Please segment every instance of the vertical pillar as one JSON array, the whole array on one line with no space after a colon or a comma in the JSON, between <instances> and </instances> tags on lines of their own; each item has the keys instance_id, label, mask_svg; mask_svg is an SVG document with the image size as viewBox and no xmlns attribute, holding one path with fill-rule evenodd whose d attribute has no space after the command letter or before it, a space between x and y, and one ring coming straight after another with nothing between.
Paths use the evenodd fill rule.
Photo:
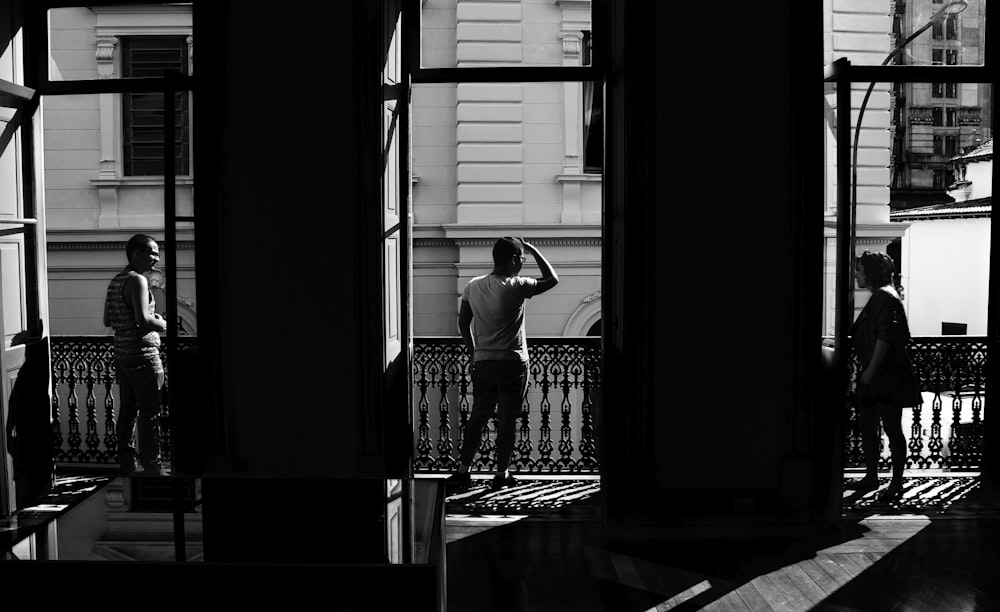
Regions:
<instances>
[{"instance_id":1,"label":"vertical pillar","mask_svg":"<svg viewBox=\"0 0 1000 612\"><path fill-rule=\"evenodd\" d=\"M461 224L518 224L523 222L523 85L516 83L461 83L457 87L457 222ZM459 1L456 9L457 37L456 61L459 67L491 65L518 65L521 61L521 4L510 0L487 2Z\"/></svg>"}]
</instances>

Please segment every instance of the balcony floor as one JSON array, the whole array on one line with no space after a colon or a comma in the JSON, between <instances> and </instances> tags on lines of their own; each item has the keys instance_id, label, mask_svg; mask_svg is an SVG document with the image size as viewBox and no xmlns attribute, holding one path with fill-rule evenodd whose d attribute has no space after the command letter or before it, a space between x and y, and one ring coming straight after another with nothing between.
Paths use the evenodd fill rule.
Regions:
<instances>
[{"instance_id":1,"label":"balcony floor","mask_svg":"<svg viewBox=\"0 0 1000 612\"><path fill-rule=\"evenodd\" d=\"M691 524L668 526L602 526L599 517L600 491L554 508L516 513L514 507L502 508L496 499L496 513L486 513L489 496L475 493L466 498L448 497L448 605L450 611L525 610L623 611L676 610L823 610L846 611L889 610L1000 610L1000 510L1000 490L972 475L953 476L946 482L943 475L913 475L905 485L910 507L877 507L864 501L845 507L845 520L838 527L821 530L747 523ZM918 499L939 500L936 507L914 511ZM526 484L520 496L533 489ZM469 525L479 520L478 531Z\"/></svg>"}]
</instances>

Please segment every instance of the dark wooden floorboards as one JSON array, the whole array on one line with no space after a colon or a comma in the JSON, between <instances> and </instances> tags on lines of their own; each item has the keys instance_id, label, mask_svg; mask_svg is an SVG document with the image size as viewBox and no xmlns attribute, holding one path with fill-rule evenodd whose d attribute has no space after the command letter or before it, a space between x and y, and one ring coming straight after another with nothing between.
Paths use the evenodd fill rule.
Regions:
<instances>
[{"instance_id":1,"label":"dark wooden floorboards","mask_svg":"<svg viewBox=\"0 0 1000 612\"><path fill-rule=\"evenodd\" d=\"M468 503L448 519L448 607L451 612L503 610L624 612L653 610L766 611L1000 611L1000 504L995 489L979 487L954 504L954 512L939 512L926 516L909 512L881 512L875 507L847 515L841 525L821 531L728 525L605 527L592 514L599 495L538 511L502 512L491 516L468 514Z\"/></svg>"}]
</instances>

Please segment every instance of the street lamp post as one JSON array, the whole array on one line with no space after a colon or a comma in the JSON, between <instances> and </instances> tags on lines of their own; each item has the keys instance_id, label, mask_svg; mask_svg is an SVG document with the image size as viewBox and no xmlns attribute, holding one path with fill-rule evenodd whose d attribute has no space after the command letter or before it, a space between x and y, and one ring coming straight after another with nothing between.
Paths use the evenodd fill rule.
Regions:
<instances>
[{"instance_id":1,"label":"street lamp post","mask_svg":"<svg viewBox=\"0 0 1000 612\"><path fill-rule=\"evenodd\" d=\"M900 43L886 56L881 65L886 66L902 49L930 27L952 15L956 15L968 8L968 2L964 0L951 0L929 18L925 24ZM852 184L851 207L851 240L853 241L856 231L857 183L857 163L860 129L864 113L875 84L874 80L869 85L859 110L855 128L852 152Z\"/></svg>"}]
</instances>

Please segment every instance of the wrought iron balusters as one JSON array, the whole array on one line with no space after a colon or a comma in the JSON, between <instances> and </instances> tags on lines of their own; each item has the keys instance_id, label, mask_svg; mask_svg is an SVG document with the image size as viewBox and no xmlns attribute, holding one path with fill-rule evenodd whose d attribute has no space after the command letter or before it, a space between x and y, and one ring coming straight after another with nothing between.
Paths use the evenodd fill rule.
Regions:
<instances>
[{"instance_id":1,"label":"wrought iron balusters","mask_svg":"<svg viewBox=\"0 0 1000 612\"><path fill-rule=\"evenodd\" d=\"M512 465L517 471L540 473L593 473L599 470L595 429L594 403L600 389L601 339L584 337L562 338L556 337L528 338L530 358L528 388L522 400L522 409L518 421ZM479 440L470 440L466 426L475 391L464 345L459 337L416 337L412 362L414 400L418 430L415 443L414 469L419 472L446 471L456 466L452 450L470 442L478 445L471 470L484 472L494 470L496 463L496 418L491 418ZM552 393L559 392L559 445L552 440ZM432 403L438 406L437 414L430 410ZM437 431L438 439L432 439L432 431Z\"/></svg>"},{"instance_id":2,"label":"wrought iron balusters","mask_svg":"<svg viewBox=\"0 0 1000 612\"><path fill-rule=\"evenodd\" d=\"M910 420L907 466L911 468L938 468L964 470L978 470L982 462L984 405L986 393L985 368L987 346L985 338L973 336L912 337L908 350L924 396L924 405L903 411ZM860 447L857 409L852 407L850 415L850 425L844 442L845 464L849 467L863 466L863 451ZM856 357L852 355L851 378L857 380ZM885 448L880 454L880 465L889 466ZM946 399L951 409L945 409Z\"/></svg>"},{"instance_id":3,"label":"wrought iron balusters","mask_svg":"<svg viewBox=\"0 0 1000 612\"><path fill-rule=\"evenodd\" d=\"M113 340L112 336L52 336L51 341L52 386L51 393L52 439L55 463L111 465L118 463L116 426L117 410L117 376L114 363ZM169 397L169 374L166 375L161 394L159 433L162 459L169 461L171 452ZM168 370L165 347L161 344L161 357L165 370ZM81 412L80 395L85 399ZM81 417L84 429L81 434Z\"/></svg>"}]
</instances>

